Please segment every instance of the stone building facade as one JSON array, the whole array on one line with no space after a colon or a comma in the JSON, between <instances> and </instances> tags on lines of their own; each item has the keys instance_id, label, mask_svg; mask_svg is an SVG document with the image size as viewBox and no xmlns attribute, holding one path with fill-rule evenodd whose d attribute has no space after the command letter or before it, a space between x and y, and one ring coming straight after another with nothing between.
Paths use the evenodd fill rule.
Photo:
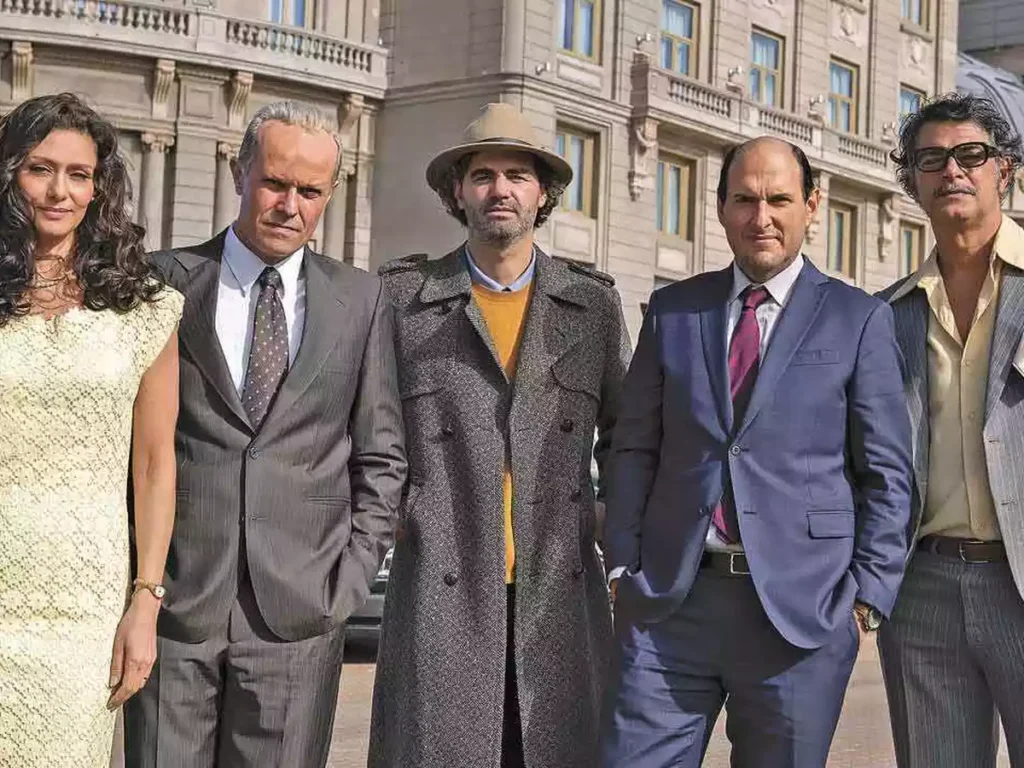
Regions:
<instances>
[{"instance_id":1,"label":"stone building facade","mask_svg":"<svg viewBox=\"0 0 1024 768\"><path fill-rule=\"evenodd\" d=\"M265 103L286 97L312 103L335 115L347 149L343 182L329 206L317 236L318 246L335 257L368 267L374 154L374 124L386 87L387 52L379 46L379 0L162 0L107 2L100 0L0 0L0 111L7 112L26 97L69 90L83 96L118 127L131 170L139 222L147 226L150 247L173 247L205 240L231 222L238 210L229 168L250 115Z\"/></svg>"},{"instance_id":2,"label":"stone building facade","mask_svg":"<svg viewBox=\"0 0 1024 768\"><path fill-rule=\"evenodd\" d=\"M461 239L457 223L447 219L422 180L423 167L434 151L457 140L459 131L490 100L521 105L545 138L568 154L582 182L542 232L542 243L558 256L592 264L616 276L630 327L636 332L648 294L657 285L726 264L732 259L716 213L716 188L724 147L747 138L770 133L798 143L809 154L825 198L820 215L809 233L806 252L821 267L869 289L881 288L917 265L930 241L922 214L900 192L889 157L900 116L924 98L953 89L957 58L957 2L951 0L484 0L384 0L380 36L390 52L388 94L378 122L378 154L371 264L418 250L440 255Z\"/></svg>"}]
</instances>

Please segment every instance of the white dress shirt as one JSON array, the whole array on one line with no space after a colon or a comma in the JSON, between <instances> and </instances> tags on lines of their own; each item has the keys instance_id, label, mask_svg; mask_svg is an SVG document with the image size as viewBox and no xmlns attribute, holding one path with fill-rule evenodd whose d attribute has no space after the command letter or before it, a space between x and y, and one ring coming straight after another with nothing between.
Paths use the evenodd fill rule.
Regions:
<instances>
[{"instance_id":1,"label":"white dress shirt","mask_svg":"<svg viewBox=\"0 0 1024 768\"><path fill-rule=\"evenodd\" d=\"M227 231L221 262L215 319L216 332L234 385L241 397L249 359L256 305L260 290L257 280L267 266L274 266L280 274L282 285L282 298L289 338L289 367L293 364L303 335L306 301L306 283L303 262L304 247L274 265L268 265L240 241L231 226Z\"/></svg>"},{"instance_id":2,"label":"white dress shirt","mask_svg":"<svg viewBox=\"0 0 1024 768\"><path fill-rule=\"evenodd\" d=\"M763 361L773 331L790 295L804 264L804 259L801 254L789 266L763 284L770 297L755 310L759 331L759 357ZM727 357L732 336L741 314L743 302L741 294L748 286L755 285L738 266L734 260L733 267L733 286L729 294L726 335L724 340ZM719 538L714 527L710 525L705 544L706 550L726 552L742 552L742 546L738 544L727 544Z\"/></svg>"}]
</instances>

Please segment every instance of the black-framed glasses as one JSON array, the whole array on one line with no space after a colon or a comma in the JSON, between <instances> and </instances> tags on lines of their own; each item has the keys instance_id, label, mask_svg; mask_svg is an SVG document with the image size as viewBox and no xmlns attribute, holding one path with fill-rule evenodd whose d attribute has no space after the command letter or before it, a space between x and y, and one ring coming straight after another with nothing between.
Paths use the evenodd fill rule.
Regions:
<instances>
[{"instance_id":1,"label":"black-framed glasses","mask_svg":"<svg viewBox=\"0 0 1024 768\"><path fill-rule=\"evenodd\" d=\"M919 149L913 154L913 165L922 172L934 172L943 170L947 165L951 156L961 169L969 169L979 167L993 157L998 157L1001 153L994 147L982 142L967 142L949 148L937 147L927 147Z\"/></svg>"}]
</instances>

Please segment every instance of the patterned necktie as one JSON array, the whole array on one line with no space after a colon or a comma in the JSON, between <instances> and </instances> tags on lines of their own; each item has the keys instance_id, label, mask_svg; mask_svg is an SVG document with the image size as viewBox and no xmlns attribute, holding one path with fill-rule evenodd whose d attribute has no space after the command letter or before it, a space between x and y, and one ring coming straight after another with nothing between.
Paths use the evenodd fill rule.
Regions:
<instances>
[{"instance_id":1,"label":"patterned necktie","mask_svg":"<svg viewBox=\"0 0 1024 768\"><path fill-rule=\"evenodd\" d=\"M244 387L242 401L253 428L259 429L288 370L289 348L287 324L281 297L282 280L277 270L267 266L259 277L260 292L257 300L249 358Z\"/></svg>"},{"instance_id":2,"label":"patterned necktie","mask_svg":"<svg viewBox=\"0 0 1024 768\"><path fill-rule=\"evenodd\" d=\"M744 291L741 313L731 338L728 361L731 399L733 406L733 424L738 426L742 421L758 374L760 355L760 332L755 310L771 297L764 287L748 286ZM735 543L739 541L739 529L734 500L728 490L713 512L712 521L718 536L724 543Z\"/></svg>"}]
</instances>

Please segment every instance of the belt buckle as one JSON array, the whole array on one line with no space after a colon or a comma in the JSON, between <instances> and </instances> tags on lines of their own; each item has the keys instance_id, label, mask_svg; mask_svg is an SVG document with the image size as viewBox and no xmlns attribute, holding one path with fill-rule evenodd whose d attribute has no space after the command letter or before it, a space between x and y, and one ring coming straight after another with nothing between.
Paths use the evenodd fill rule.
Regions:
<instances>
[{"instance_id":1,"label":"belt buckle","mask_svg":"<svg viewBox=\"0 0 1024 768\"><path fill-rule=\"evenodd\" d=\"M961 560L965 564L990 564L992 561L988 559L982 559L968 560L965 554L964 548L966 544L973 542L960 541L958 544L958 553Z\"/></svg>"},{"instance_id":2,"label":"belt buckle","mask_svg":"<svg viewBox=\"0 0 1024 768\"><path fill-rule=\"evenodd\" d=\"M735 576L751 575L749 570L737 570L735 566L738 557L745 557L745 553L731 552L729 555L729 574Z\"/></svg>"}]
</instances>

